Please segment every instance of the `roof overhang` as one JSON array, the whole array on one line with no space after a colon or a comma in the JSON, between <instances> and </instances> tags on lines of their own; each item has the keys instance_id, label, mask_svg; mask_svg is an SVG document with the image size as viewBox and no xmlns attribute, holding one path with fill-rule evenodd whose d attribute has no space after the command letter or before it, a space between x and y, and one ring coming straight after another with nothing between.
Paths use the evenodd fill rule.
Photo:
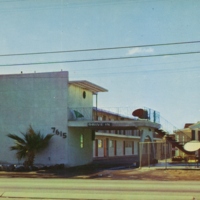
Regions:
<instances>
[{"instance_id":1,"label":"roof overhang","mask_svg":"<svg viewBox=\"0 0 200 200\"><path fill-rule=\"evenodd\" d=\"M88 81L82 80L80 81L69 81L69 84L72 85L76 86L83 89L91 91L93 94L97 94L99 92L108 92L108 90L95 84Z\"/></svg>"}]
</instances>

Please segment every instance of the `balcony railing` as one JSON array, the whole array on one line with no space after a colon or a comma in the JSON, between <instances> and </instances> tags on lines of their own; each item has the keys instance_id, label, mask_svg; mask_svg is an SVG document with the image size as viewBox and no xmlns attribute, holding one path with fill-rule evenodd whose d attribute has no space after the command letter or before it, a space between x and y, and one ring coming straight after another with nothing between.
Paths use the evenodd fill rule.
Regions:
<instances>
[{"instance_id":1,"label":"balcony railing","mask_svg":"<svg viewBox=\"0 0 200 200\"><path fill-rule=\"evenodd\" d=\"M101 114L98 113L104 113L105 116L115 116L113 119L118 117L122 119L122 118L127 119L137 119L137 117L132 116L132 112L137 109L139 108L137 107L103 107L99 108L93 107L70 107L68 113L68 118L70 121L73 120L105 120L97 117ZM160 113L156 111L149 108L142 108L148 112L147 120L149 120L156 123L160 123ZM109 119L104 119L107 120Z\"/></svg>"},{"instance_id":2,"label":"balcony railing","mask_svg":"<svg viewBox=\"0 0 200 200\"><path fill-rule=\"evenodd\" d=\"M176 141L184 144L185 143L189 141L191 141L191 137L189 136L180 129L179 129L172 124L168 121L162 117L160 117L160 119L161 129L168 133L168 134L172 134L172 133L176 135L175 137ZM176 134L177 133L179 134Z\"/></svg>"},{"instance_id":3,"label":"balcony railing","mask_svg":"<svg viewBox=\"0 0 200 200\"><path fill-rule=\"evenodd\" d=\"M105 113L105 115L111 115L116 116L116 121L118 115L118 119L122 119L123 117L125 121L127 119L132 120L136 119L138 118L132 116L132 112L137 109L139 108L137 107L103 107L99 108L93 107L72 107L68 109L68 120L71 121L85 120L90 121L98 121L110 120L108 119L98 118L100 112L101 113ZM160 113L152 109L146 107L142 108L147 111L148 115L146 120L148 120L155 123L161 124L161 129L163 130L169 134L176 133L177 131L181 131L173 125L168 121L162 117L161 118ZM181 134L185 136L179 138L180 142L182 142L191 140L191 138L185 134L183 133Z\"/></svg>"},{"instance_id":4,"label":"balcony railing","mask_svg":"<svg viewBox=\"0 0 200 200\"><path fill-rule=\"evenodd\" d=\"M99 108L93 107L72 107L68 109L68 119L69 121L84 120L90 120L94 121L99 120L99 121L103 119L98 118L99 114L97 113L105 113L105 115L110 115L117 116L121 118L134 119L136 119L136 117L134 117L133 118L132 113L136 108L124 107L103 107Z\"/></svg>"}]
</instances>

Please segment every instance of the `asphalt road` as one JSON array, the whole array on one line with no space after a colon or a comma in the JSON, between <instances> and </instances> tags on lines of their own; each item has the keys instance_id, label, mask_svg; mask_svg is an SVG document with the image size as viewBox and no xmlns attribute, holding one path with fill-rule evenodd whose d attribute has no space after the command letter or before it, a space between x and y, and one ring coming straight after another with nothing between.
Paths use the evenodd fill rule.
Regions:
<instances>
[{"instance_id":1,"label":"asphalt road","mask_svg":"<svg viewBox=\"0 0 200 200\"><path fill-rule=\"evenodd\" d=\"M200 196L199 181L155 181L121 180L102 180L66 179L55 179L23 178L0 178L0 200L17 199L67 199L82 199L80 200L87 199L98 200L102 199L113 200L111 199L132 200L130 199L151 200L149 199L155 200L159 199L160 200L164 199L169 200L200 200Z\"/></svg>"}]
</instances>

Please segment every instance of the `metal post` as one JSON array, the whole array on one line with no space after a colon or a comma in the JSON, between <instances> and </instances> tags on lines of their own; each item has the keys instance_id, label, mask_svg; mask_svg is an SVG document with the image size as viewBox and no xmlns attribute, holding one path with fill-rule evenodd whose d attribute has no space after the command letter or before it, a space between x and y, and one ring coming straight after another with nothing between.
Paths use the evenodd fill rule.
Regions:
<instances>
[{"instance_id":1,"label":"metal post","mask_svg":"<svg viewBox=\"0 0 200 200\"><path fill-rule=\"evenodd\" d=\"M166 144L167 141L165 139L165 145L164 143L165 149L165 169L167 169L167 159L166 152L167 154L166 150L167 144L166 146L167 142Z\"/></svg>"},{"instance_id":2,"label":"metal post","mask_svg":"<svg viewBox=\"0 0 200 200\"><path fill-rule=\"evenodd\" d=\"M97 113L98 101L98 93L96 93L96 111L95 115L96 113L95 120L98 120Z\"/></svg>"},{"instance_id":3,"label":"metal post","mask_svg":"<svg viewBox=\"0 0 200 200\"><path fill-rule=\"evenodd\" d=\"M139 142L139 152L140 164L140 168L142 168L142 153L141 146L141 142Z\"/></svg>"},{"instance_id":4,"label":"metal post","mask_svg":"<svg viewBox=\"0 0 200 200\"><path fill-rule=\"evenodd\" d=\"M147 143L148 156L148 166L150 169L150 151L149 146L150 142Z\"/></svg>"}]
</instances>

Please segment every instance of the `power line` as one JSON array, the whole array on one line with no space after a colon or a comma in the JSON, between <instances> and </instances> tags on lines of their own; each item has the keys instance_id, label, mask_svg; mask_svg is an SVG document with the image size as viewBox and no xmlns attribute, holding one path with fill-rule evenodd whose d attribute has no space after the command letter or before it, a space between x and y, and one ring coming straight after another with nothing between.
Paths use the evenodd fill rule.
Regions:
<instances>
[{"instance_id":1,"label":"power line","mask_svg":"<svg viewBox=\"0 0 200 200\"><path fill-rule=\"evenodd\" d=\"M191 63L198 62L199 64L200 60L182 60L184 61L170 62L163 62L149 63L148 62L148 66L156 66L160 65L158 66L168 65L184 63L185 64L189 62L189 63L193 62ZM110 66L109 68L116 68L114 69L119 68L119 69L123 68L123 69L127 68L140 67L140 68L145 67L147 66L147 64L136 64L134 65L130 64L132 65L116 66ZM90 68L84 68L84 71L90 71L95 69L92 67L88 67ZM98 69L108 69L108 67L109 66L105 66L101 67L98 67ZM74 71L76 71L75 69ZM96 70L96 67L95 68Z\"/></svg>"},{"instance_id":2,"label":"power line","mask_svg":"<svg viewBox=\"0 0 200 200\"><path fill-rule=\"evenodd\" d=\"M7 54L0 54L0 57L17 56L37 55L47 54L51 54L68 53L84 52L91 51L100 51L115 50L122 49L139 48L150 47L165 46L176 45L191 44L200 43L200 41L187 41L189 42L185 42L167 43L154 44L144 45L134 45L130 46L112 47L99 48L83 49L69 50L59 51L55 51L37 52L25 53Z\"/></svg>"},{"instance_id":3,"label":"power line","mask_svg":"<svg viewBox=\"0 0 200 200\"><path fill-rule=\"evenodd\" d=\"M128 75L144 73L161 73L159 72L164 73L162 72L167 73L178 73L180 74L182 72L187 72L189 69L190 71L193 70L193 71L198 70L198 71L200 70L200 66L196 66L192 67L184 67L176 69L177 68L172 69L174 68L166 69L168 68L160 69L148 69L150 70L146 69L142 70L128 71L112 72L95 73L89 73L91 74L85 73L80 73L81 75L78 75L80 74L76 73L76 78L78 77L82 77L81 74L82 75L83 75L87 77L91 77L91 76L93 77L97 75L99 76L101 75L105 76L109 76L110 78L110 76L121 75L119 76L124 75Z\"/></svg>"},{"instance_id":4,"label":"power line","mask_svg":"<svg viewBox=\"0 0 200 200\"><path fill-rule=\"evenodd\" d=\"M184 55L195 54L199 54L200 52L200 51L196 51L192 52L183 52L177 53L159 54L150 55L136 56L118 57L102 58L86 59L78 60L74 60L56 61L42 62L24 63L5 64L1 64L0 67L11 66L17 66L34 65L40 65L53 64L70 63L90 62L102 61L115 60L129 59L140 58L160 57L165 56L173 56Z\"/></svg>"}]
</instances>

